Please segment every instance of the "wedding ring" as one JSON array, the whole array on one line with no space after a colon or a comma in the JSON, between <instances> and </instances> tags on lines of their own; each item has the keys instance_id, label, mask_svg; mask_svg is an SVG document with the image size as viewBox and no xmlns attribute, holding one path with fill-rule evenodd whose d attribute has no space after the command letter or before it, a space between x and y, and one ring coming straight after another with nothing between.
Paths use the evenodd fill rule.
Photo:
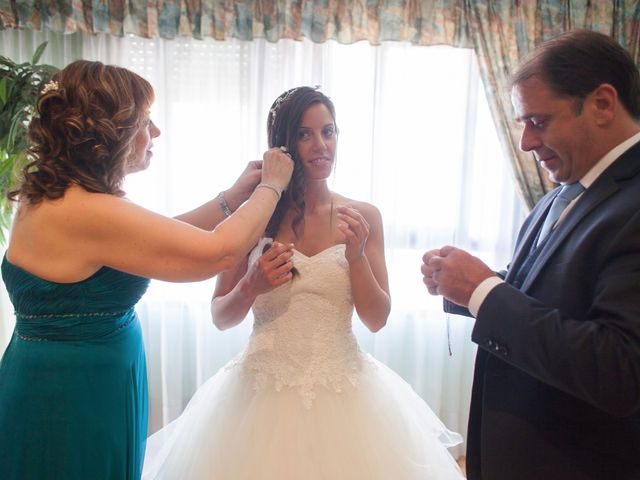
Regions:
<instances>
[{"instance_id":1,"label":"wedding ring","mask_svg":"<svg viewBox=\"0 0 640 480\"><path fill-rule=\"evenodd\" d=\"M284 146L280 146L279 148L282 152L287 153L288 153L287 147L283 145Z\"/></svg>"}]
</instances>

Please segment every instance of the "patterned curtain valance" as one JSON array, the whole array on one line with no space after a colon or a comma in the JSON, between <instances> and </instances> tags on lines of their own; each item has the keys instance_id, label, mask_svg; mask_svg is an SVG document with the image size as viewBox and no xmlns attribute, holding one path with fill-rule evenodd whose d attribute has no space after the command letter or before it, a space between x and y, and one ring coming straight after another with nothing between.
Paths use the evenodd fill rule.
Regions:
<instances>
[{"instance_id":1,"label":"patterned curtain valance","mask_svg":"<svg viewBox=\"0 0 640 480\"><path fill-rule=\"evenodd\" d=\"M390 39L428 45L439 43L471 47L467 39L467 22L464 18L467 2L460 0L427 1L421 0L169 0L0 0L0 28L28 28L38 30L47 29L64 33L80 32L95 33L107 33L118 36L131 33L144 37L174 38L178 36L211 37L217 40L232 38L251 40L258 37L274 42L283 38L298 39L305 37L315 42L335 40L341 43L351 43L363 40L376 44Z\"/></svg>"},{"instance_id":2,"label":"patterned curtain valance","mask_svg":"<svg viewBox=\"0 0 640 480\"><path fill-rule=\"evenodd\" d=\"M403 41L418 45L445 45L474 48L478 57L481 72L493 117L505 151L509 156L524 200L530 207L551 187L550 182L531 157L518 149L520 129L512 120L509 92L506 87L509 75L523 57L540 43L565 31L578 28L596 30L611 36L628 49L638 65L640 53L640 0L304 0L0 0L0 29L10 28L45 29L61 32L107 33L119 36L130 33L140 36L171 38L186 36L201 38L253 40L261 37L271 41L307 38L318 43L330 40L347 43L365 40L375 45L385 41Z\"/></svg>"}]
</instances>

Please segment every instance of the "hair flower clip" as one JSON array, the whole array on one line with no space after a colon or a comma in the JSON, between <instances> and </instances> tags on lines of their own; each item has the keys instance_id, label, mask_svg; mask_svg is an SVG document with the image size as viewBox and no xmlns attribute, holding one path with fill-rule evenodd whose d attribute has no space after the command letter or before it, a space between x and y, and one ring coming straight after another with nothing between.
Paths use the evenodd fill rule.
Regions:
<instances>
[{"instance_id":1,"label":"hair flower clip","mask_svg":"<svg viewBox=\"0 0 640 480\"><path fill-rule=\"evenodd\" d=\"M59 90L59 85L57 81L55 81L51 80L45 84L41 92L41 96L42 95L46 94L52 91L56 91Z\"/></svg>"}]
</instances>

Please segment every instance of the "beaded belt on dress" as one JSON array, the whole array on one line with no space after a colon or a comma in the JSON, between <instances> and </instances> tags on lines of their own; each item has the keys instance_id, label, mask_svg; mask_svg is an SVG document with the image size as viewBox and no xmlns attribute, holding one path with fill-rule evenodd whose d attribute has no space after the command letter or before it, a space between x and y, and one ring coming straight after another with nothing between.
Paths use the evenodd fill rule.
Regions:
<instances>
[{"instance_id":1,"label":"beaded belt on dress","mask_svg":"<svg viewBox=\"0 0 640 480\"><path fill-rule=\"evenodd\" d=\"M136 319L135 310L131 309L111 312L40 314L23 314L15 311L16 321L14 335L25 341L62 341L85 340L109 335L128 326L132 321Z\"/></svg>"}]
</instances>

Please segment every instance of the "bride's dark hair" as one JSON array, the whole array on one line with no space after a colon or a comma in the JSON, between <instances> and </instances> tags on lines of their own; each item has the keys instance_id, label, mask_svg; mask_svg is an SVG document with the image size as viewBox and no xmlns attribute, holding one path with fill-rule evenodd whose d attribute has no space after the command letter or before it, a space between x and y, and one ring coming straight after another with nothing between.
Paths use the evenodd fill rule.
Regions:
<instances>
[{"instance_id":1,"label":"bride's dark hair","mask_svg":"<svg viewBox=\"0 0 640 480\"><path fill-rule=\"evenodd\" d=\"M286 91L277 98L272 105L268 115L267 124L268 143L270 148L284 146L290 154L294 162L294 168L290 183L280 200L266 228L266 236L273 238L276 236L285 213L290 207L294 212L292 223L292 228L296 237L300 236L304 227L303 223L305 208L304 194L305 186L304 169L298 157L297 146L298 133L304 114L310 106L320 103L326 106L330 113L335 125L335 107L329 98L315 88L303 86L291 89Z\"/></svg>"}]
</instances>

